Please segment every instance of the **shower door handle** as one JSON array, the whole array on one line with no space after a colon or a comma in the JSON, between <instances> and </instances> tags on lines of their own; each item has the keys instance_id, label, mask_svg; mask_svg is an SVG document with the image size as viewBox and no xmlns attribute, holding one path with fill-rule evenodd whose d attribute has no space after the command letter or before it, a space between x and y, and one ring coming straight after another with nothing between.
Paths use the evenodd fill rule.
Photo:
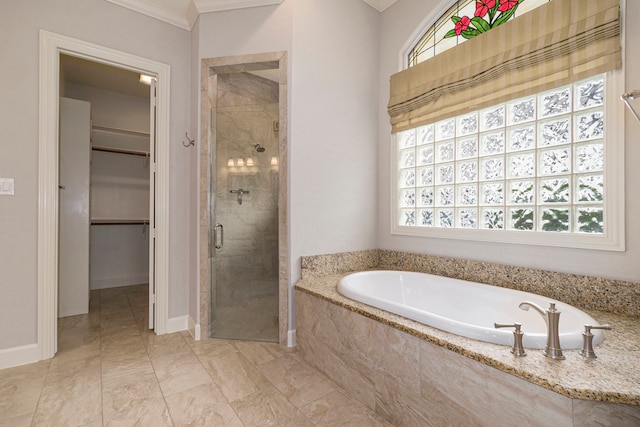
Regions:
<instances>
[{"instance_id":1,"label":"shower door handle","mask_svg":"<svg viewBox=\"0 0 640 427\"><path fill-rule=\"evenodd\" d=\"M216 223L214 230L214 236L215 248L218 249L222 249L224 244L224 229L222 224L218 223ZM218 229L220 230L219 234L220 238L220 243L218 243Z\"/></svg>"}]
</instances>

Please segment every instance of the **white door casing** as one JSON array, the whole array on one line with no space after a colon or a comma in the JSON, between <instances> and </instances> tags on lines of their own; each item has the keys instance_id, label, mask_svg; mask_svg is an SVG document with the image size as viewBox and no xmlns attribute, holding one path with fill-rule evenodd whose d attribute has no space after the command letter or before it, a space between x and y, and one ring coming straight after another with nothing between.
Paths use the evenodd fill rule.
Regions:
<instances>
[{"instance_id":1,"label":"white door casing","mask_svg":"<svg viewBox=\"0 0 640 427\"><path fill-rule=\"evenodd\" d=\"M153 329L157 323L156 320L157 313L156 308L156 286L155 277L156 265L155 261L156 257L156 239L155 216L156 167L156 150L157 146L156 135L156 127L157 123L156 116L156 80L151 78L150 85L150 115L149 138L149 166L150 164L149 196L149 244L149 329Z\"/></svg>"},{"instance_id":2,"label":"white door casing","mask_svg":"<svg viewBox=\"0 0 640 427\"><path fill-rule=\"evenodd\" d=\"M162 63L47 31L40 30L39 93L39 147L38 242L38 330L37 338L38 356L40 360L54 357L57 347L58 276L58 207L59 163L58 159L59 141L58 136L59 104L59 69L60 53L155 76L157 88L156 108L155 211L155 238L156 246L154 267L155 289L155 333L165 334L168 317L169 238L169 167L170 67Z\"/></svg>"}]
</instances>

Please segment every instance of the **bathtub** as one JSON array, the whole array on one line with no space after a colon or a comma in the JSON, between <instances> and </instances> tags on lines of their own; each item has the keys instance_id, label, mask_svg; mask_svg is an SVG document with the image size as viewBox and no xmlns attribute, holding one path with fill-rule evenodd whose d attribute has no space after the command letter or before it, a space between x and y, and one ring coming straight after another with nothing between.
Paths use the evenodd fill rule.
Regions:
<instances>
[{"instance_id":1,"label":"bathtub","mask_svg":"<svg viewBox=\"0 0 640 427\"><path fill-rule=\"evenodd\" d=\"M582 335L584 324L597 325L597 321L587 314L572 306L553 299L526 292L478 283L421 273L397 271L366 271L347 275L339 281L337 292L348 298L394 313L447 332L482 341L509 346L513 345L513 329L494 329L494 323L508 323L521 322L524 334L523 343L526 348L541 349L546 345L546 323L542 316L533 309L526 311L519 308L519 304L524 301L534 302L546 310L552 302L561 313L559 322L560 340L562 349L577 349L582 347ZM604 340L604 333L600 330L594 330L594 346Z\"/></svg>"}]
</instances>

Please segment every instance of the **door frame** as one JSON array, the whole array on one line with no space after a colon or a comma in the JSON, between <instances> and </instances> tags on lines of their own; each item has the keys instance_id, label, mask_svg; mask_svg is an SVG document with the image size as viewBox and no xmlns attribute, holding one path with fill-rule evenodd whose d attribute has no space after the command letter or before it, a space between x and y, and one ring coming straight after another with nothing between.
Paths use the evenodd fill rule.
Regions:
<instances>
[{"instance_id":1,"label":"door frame","mask_svg":"<svg viewBox=\"0 0 640 427\"><path fill-rule=\"evenodd\" d=\"M38 220L38 327L37 340L38 356L40 360L52 358L57 350L58 273L58 197L59 165L58 161L59 145L59 69L60 55L64 54L151 75L157 79L156 154L156 186L155 209L156 218L155 289L155 332L159 335L165 333L168 319L169 238L169 167L170 65L40 29L39 97Z\"/></svg>"},{"instance_id":2,"label":"door frame","mask_svg":"<svg viewBox=\"0 0 640 427\"><path fill-rule=\"evenodd\" d=\"M290 309L292 301L292 286L289 282L290 260L289 251L290 239L288 207L289 203L288 140L289 125L288 55L286 51L263 53L201 59L200 123L199 182L199 281L200 287L198 304L199 308L199 325L194 325L194 336L204 339L210 338L211 334L210 325L212 313L211 305L212 301L211 278L213 273L210 263L210 258L213 251L211 214L215 199L209 196L211 177L215 172L212 167L215 151L215 132L210 132L213 124L210 112L214 107L217 96L217 70L222 69L229 72L275 69L279 70L279 151L278 166L279 192L278 196L279 274L279 314L278 319L279 345L291 347L295 346L295 331L289 328L294 314Z\"/></svg>"}]
</instances>

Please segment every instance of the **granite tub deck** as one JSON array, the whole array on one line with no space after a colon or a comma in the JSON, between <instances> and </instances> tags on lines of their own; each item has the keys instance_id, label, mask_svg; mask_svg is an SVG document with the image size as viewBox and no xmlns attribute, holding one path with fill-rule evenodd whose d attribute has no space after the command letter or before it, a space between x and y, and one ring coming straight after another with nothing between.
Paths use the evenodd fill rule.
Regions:
<instances>
[{"instance_id":1,"label":"granite tub deck","mask_svg":"<svg viewBox=\"0 0 640 427\"><path fill-rule=\"evenodd\" d=\"M579 354L579 350L564 350L565 360L557 361L544 357L541 350L527 349L527 357L516 358L509 351L510 347L477 341L445 332L347 298L337 292L337 284L346 273L323 276L312 276L303 279L296 284L295 289L371 319L509 374L572 399L595 401L632 405L628 409L634 419L640 420L640 318L592 310L584 310L601 324L610 324L614 330L606 331L604 342L594 348L598 359L586 359Z\"/></svg>"}]
</instances>

